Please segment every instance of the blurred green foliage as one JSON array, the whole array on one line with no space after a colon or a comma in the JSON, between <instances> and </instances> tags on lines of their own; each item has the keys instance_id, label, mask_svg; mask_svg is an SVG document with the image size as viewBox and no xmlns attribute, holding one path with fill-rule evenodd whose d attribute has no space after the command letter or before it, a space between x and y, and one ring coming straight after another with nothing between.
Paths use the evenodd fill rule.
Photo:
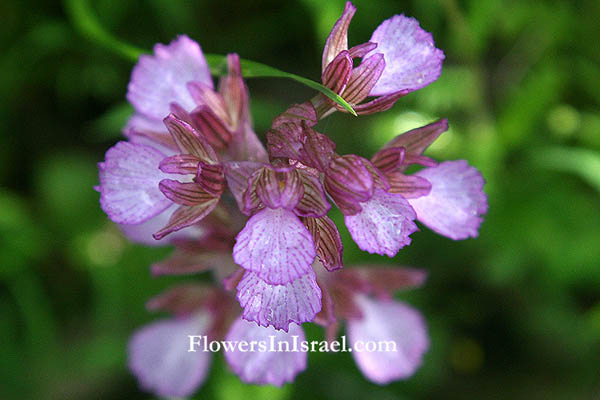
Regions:
<instances>
[{"instance_id":1,"label":"blurred green foliage","mask_svg":"<svg viewBox=\"0 0 600 400\"><path fill-rule=\"evenodd\" d=\"M437 82L400 100L389 113L359 118L338 114L322 122L318 128L336 140L340 153L352 152L368 156L397 133L447 116L452 127L428 153L438 159L464 158L484 172L491 207L478 239L456 243L424 230L413 235L413 244L392 260L361 253L343 231L346 263L385 262L423 267L430 273L425 288L399 296L422 310L427 320L433 344L420 371L410 380L381 387L364 381L348 354L310 354L309 367L293 384L280 389L242 385L217 355L210 377L196 398L340 399L351 398L433 398L590 399L600 397L600 68L600 3L594 0L560 1L441 0L431 1L356 0L358 11L349 30L351 43L366 41L379 22L397 12L416 17L446 53L445 69ZM148 265L169 253L169 249L139 247L126 242L98 207L96 164L115 141L132 108L123 101L132 63L77 34L60 2L6 0L1 2L0 107L0 339L2 345L0 399L147 399L125 367L127 336L140 325L154 318L145 311L144 301L179 279L149 277ZM141 1L91 1L102 26L126 42L146 50L183 32L200 42L206 53L233 53L318 81L321 52L328 31L343 9L343 1ZM310 98L311 90L292 81L264 79L249 81L256 129L263 138L272 118L289 104ZM321 328L308 327L308 337L322 338Z\"/></svg>"}]
</instances>

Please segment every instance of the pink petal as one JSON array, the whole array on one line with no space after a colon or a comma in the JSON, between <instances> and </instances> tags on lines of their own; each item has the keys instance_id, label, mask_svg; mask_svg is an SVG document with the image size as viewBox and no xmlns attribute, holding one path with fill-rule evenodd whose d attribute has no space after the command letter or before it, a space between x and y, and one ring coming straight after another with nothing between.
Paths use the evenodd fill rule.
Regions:
<instances>
[{"instance_id":1,"label":"pink petal","mask_svg":"<svg viewBox=\"0 0 600 400\"><path fill-rule=\"evenodd\" d=\"M260 278L271 284L287 284L311 271L311 265L316 255L315 248L311 234L298 218L290 211L281 208L275 209L265 208L250 218L241 232L237 236L233 251L233 257L236 263L247 270L255 272Z\"/></svg>"},{"instance_id":2,"label":"pink petal","mask_svg":"<svg viewBox=\"0 0 600 400\"><path fill-rule=\"evenodd\" d=\"M327 193L332 199L341 211L346 215L353 215L360 211L359 203L367 201L372 196L374 188L373 175L372 175L361 157L350 154L348 155L334 157L329 164L329 168L326 172L324 180L324 187Z\"/></svg>"},{"instance_id":3,"label":"pink petal","mask_svg":"<svg viewBox=\"0 0 600 400\"><path fill-rule=\"evenodd\" d=\"M393 381L410 377L418 369L422 362L422 358L429 346L429 341L425 323L419 312L405 304L397 301L377 301L361 295L354 298L361 311L362 319L350 319L347 324L348 338L350 344L354 350L352 354L357 365L363 374L370 380L379 384L385 384ZM382 347L373 352L356 350L357 341L361 341L365 344L372 341L378 344L389 344L389 348Z\"/></svg>"},{"instance_id":4,"label":"pink petal","mask_svg":"<svg viewBox=\"0 0 600 400\"><path fill-rule=\"evenodd\" d=\"M317 253L319 260L328 271L333 271L342 268L343 252L343 244L337 227L333 221L325 215L318 218L307 217L302 220L313 236L313 240L317 245Z\"/></svg>"},{"instance_id":5,"label":"pink petal","mask_svg":"<svg viewBox=\"0 0 600 400\"><path fill-rule=\"evenodd\" d=\"M160 192L158 185L160 181L169 176L160 171L159 164L166 156L152 147L145 145L126 142L119 142L107 151L104 162L99 164L100 196L101 207L113 222L127 224L138 224L144 222L160 213L173 203Z\"/></svg>"},{"instance_id":6,"label":"pink petal","mask_svg":"<svg viewBox=\"0 0 600 400\"><path fill-rule=\"evenodd\" d=\"M252 161L228 161L223 164L224 174L229 188L237 202L240 209L244 209L244 193L248 188L248 180L252 174L265 165L261 163Z\"/></svg>"},{"instance_id":7,"label":"pink petal","mask_svg":"<svg viewBox=\"0 0 600 400\"><path fill-rule=\"evenodd\" d=\"M209 330L210 318L207 314L202 313L186 319L168 319L152 323L144 327L133 335L129 343L129 355L128 364L129 368L137 378L140 385L143 389L165 397L184 397L192 394L204 381L210 364L211 352L203 352L200 347L194 352L188 352L189 346L189 340L188 335L204 335Z\"/></svg>"},{"instance_id":8,"label":"pink petal","mask_svg":"<svg viewBox=\"0 0 600 400\"><path fill-rule=\"evenodd\" d=\"M421 29L417 20L403 15L397 15L384 21L374 32L370 40L378 45L370 54L383 53L386 63L386 67L381 77L370 93L371 96L385 95L402 90L417 90L435 81L440 75L444 55L442 51L436 48L431 34Z\"/></svg>"},{"instance_id":9,"label":"pink petal","mask_svg":"<svg viewBox=\"0 0 600 400\"><path fill-rule=\"evenodd\" d=\"M132 130L142 132L150 132L159 133L163 134L168 135L167 129L163 122L163 118L150 118L142 114L138 113L134 113L129 119L123 131L128 136L128 132Z\"/></svg>"},{"instance_id":10,"label":"pink petal","mask_svg":"<svg viewBox=\"0 0 600 400\"><path fill-rule=\"evenodd\" d=\"M164 240L157 240L153 238L152 234L159 230L161 228L168 222L171 215L178 207L176 204L174 204L161 213L143 223L133 225L123 224L119 224L119 227L126 237L133 242L151 246L162 246L170 244L172 237Z\"/></svg>"},{"instance_id":11,"label":"pink petal","mask_svg":"<svg viewBox=\"0 0 600 400\"><path fill-rule=\"evenodd\" d=\"M152 235L168 224L170 219L173 214L179 207L177 204L173 204L163 212L141 224L131 225L120 224L119 228L128 239L136 243L152 246L162 246L171 244L176 241L187 240L193 240L194 242L203 241L208 241L209 236L213 240L219 240L221 245L227 245L221 237L209 226L201 226L197 224L172 233L166 238L159 240L155 239ZM211 249L218 249L218 244L212 244Z\"/></svg>"},{"instance_id":12,"label":"pink petal","mask_svg":"<svg viewBox=\"0 0 600 400\"><path fill-rule=\"evenodd\" d=\"M386 63L382 54L378 52L376 52L364 58L359 66L353 69L348 83L342 95L345 100L351 104L356 104L365 99L376 84L385 70Z\"/></svg>"},{"instance_id":13,"label":"pink petal","mask_svg":"<svg viewBox=\"0 0 600 400\"><path fill-rule=\"evenodd\" d=\"M232 161L239 160L267 163L268 159L267 151L266 150L248 121L243 121L241 128L236 131L227 149L227 151Z\"/></svg>"},{"instance_id":14,"label":"pink petal","mask_svg":"<svg viewBox=\"0 0 600 400\"><path fill-rule=\"evenodd\" d=\"M345 88L350 78L353 68L353 61L348 51L344 50L337 55L329 64L322 74L322 83L336 93L341 93Z\"/></svg>"},{"instance_id":15,"label":"pink petal","mask_svg":"<svg viewBox=\"0 0 600 400\"><path fill-rule=\"evenodd\" d=\"M341 16L334 25L326 41L323 52L322 59L322 71L324 71L329 63L342 51L348 49L348 43L347 36L348 28L352 18L356 11L356 7L351 2L347 1L343 12Z\"/></svg>"},{"instance_id":16,"label":"pink petal","mask_svg":"<svg viewBox=\"0 0 600 400\"><path fill-rule=\"evenodd\" d=\"M362 210L357 214L350 216L345 216L345 223L353 239L362 250L392 257L403 247L411 242L409 235L416 231L417 227L413 221L416 217L415 213L411 206L401 195L388 193L377 188L370 200L360 203Z\"/></svg>"},{"instance_id":17,"label":"pink petal","mask_svg":"<svg viewBox=\"0 0 600 400\"><path fill-rule=\"evenodd\" d=\"M244 309L243 318L249 321L254 321L263 326L272 326L277 329L282 329L287 332L289 323L294 322L298 324L313 320L321 308L321 291L316 282L316 277L314 272L311 268L306 274L291 282L284 285L270 285L258 277L255 273L247 271L237 287L238 292L237 297L241 305Z\"/></svg>"},{"instance_id":18,"label":"pink petal","mask_svg":"<svg viewBox=\"0 0 600 400\"><path fill-rule=\"evenodd\" d=\"M487 197L483 190L485 180L477 169L468 165L464 160L443 162L436 167L426 168L415 174L431 182L432 187L430 193L426 196L408 200L416 211L418 220L428 227L438 233L455 240L459 240L478 236L478 229L483 220L481 216L487 212Z\"/></svg>"},{"instance_id":19,"label":"pink petal","mask_svg":"<svg viewBox=\"0 0 600 400\"><path fill-rule=\"evenodd\" d=\"M248 90L242 76L239 54L227 54L228 70L228 74L220 79L219 84L219 92L221 93L228 110L228 115L231 116L231 125L235 131L242 123L249 121L249 109Z\"/></svg>"},{"instance_id":20,"label":"pink petal","mask_svg":"<svg viewBox=\"0 0 600 400\"><path fill-rule=\"evenodd\" d=\"M158 240L172 233L191 226L199 222L211 213L213 209L217 206L220 198L218 197L214 197L196 205L190 206L181 206L173 212L167 224L154 234L153 237Z\"/></svg>"},{"instance_id":21,"label":"pink petal","mask_svg":"<svg viewBox=\"0 0 600 400\"><path fill-rule=\"evenodd\" d=\"M393 148L398 148L402 147L406 149L406 157L411 156L418 156L422 154L428 146L429 146L443 133L448 130L448 119L441 119L429 124L403 133L397 136L387 143L385 145L378 153ZM402 160L406 163L406 159ZM373 157L376 158L377 154Z\"/></svg>"},{"instance_id":22,"label":"pink petal","mask_svg":"<svg viewBox=\"0 0 600 400\"><path fill-rule=\"evenodd\" d=\"M203 135L186 122L180 119L173 114L169 114L164 120L164 124L168 129L174 141L182 154L188 154L196 156L201 160L210 163L217 163L219 160L214 150Z\"/></svg>"},{"instance_id":23,"label":"pink petal","mask_svg":"<svg viewBox=\"0 0 600 400\"><path fill-rule=\"evenodd\" d=\"M425 196L430 192L431 188L430 182L423 178L416 175L405 175L400 172L392 172L385 175L390 185L389 192L392 193L396 193L400 194L407 199L419 198L420 197Z\"/></svg>"},{"instance_id":24,"label":"pink petal","mask_svg":"<svg viewBox=\"0 0 600 400\"><path fill-rule=\"evenodd\" d=\"M305 336L301 327L291 323L289 332L278 331L271 327L261 327L252 322L246 321L240 317L232 325L225 339L231 342L265 343L267 352L256 344L254 351L240 351L239 347L232 351L226 351L224 355L230 367L240 378L244 383L281 386L285 383L292 382L298 373L306 369L307 359L307 352L301 352L299 343L305 340ZM285 350L288 345L290 350L294 350L294 343L297 343L297 351L267 351L272 340L276 349L280 347Z\"/></svg>"},{"instance_id":25,"label":"pink petal","mask_svg":"<svg viewBox=\"0 0 600 400\"><path fill-rule=\"evenodd\" d=\"M212 82L210 72L200 46L195 42L183 34L168 45L157 44L154 48L154 55L142 55L133 70L128 89L127 98L138 112L150 118L161 119L167 116L170 112L170 104L176 102L186 110L190 111L194 108L195 104L186 86L188 82L198 81L207 85L212 88Z\"/></svg>"},{"instance_id":26,"label":"pink petal","mask_svg":"<svg viewBox=\"0 0 600 400\"><path fill-rule=\"evenodd\" d=\"M321 217L327 214L331 207L328 201L318 176L312 174L303 170L298 170L304 188L302 197L296 207L295 211L297 215L312 217Z\"/></svg>"}]
</instances>

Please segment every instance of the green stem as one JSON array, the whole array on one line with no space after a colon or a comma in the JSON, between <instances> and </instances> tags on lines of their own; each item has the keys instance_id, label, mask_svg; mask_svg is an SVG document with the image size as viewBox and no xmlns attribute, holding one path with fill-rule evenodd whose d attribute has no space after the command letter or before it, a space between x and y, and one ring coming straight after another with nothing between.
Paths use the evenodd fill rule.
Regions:
<instances>
[{"instance_id":1,"label":"green stem","mask_svg":"<svg viewBox=\"0 0 600 400\"><path fill-rule=\"evenodd\" d=\"M87 0L64 0L65 9L73 26L83 36L122 56L134 62L147 51L136 47L122 41L105 30L95 17L89 5ZM358 116L353 108L340 96L328 88L314 81L294 74L288 73L260 63L248 60L241 60L242 75L246 78L265 77L275 77L292 79L320 92L343 107L353 115ZM212 75L221 76L227 73L226 68L226 56L213 54L205 54Z\"/></svg>"},{"instance_id":2,"label":"green stem","mask_svg":"<svg viewBox=\"0 0 600 400\"><path fill-rule=\"evenodd\" d=\"M117 38L104 29L94 16L87 0L64 0L64 6L66 11L73 26L84 36L90 40L94 41L108 49L113 51L125 58L133 61L137 61L140 55L144 54L145 51L122 41Z\"/></svg>"}]
</instances>

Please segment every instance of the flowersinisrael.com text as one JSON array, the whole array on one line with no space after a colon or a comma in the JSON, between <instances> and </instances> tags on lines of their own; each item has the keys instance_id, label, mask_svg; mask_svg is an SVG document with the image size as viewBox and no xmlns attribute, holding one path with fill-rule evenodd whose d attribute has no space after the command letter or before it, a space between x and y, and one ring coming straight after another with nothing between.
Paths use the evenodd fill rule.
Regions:
<instances>
[{"instance_id":1,"label":"flowersinisrael.com text","mask_svg":"<svg viewBox=\"0 0 600 400\"><path fill-rule=\"evenodd\" d=\"M241 352L354 352L399 352L396 341L358 341L354 342L353 346L348 346L346 336L341 336L341 341L310 341L302 340L297 336L292 336L292 341L278 341L275 335L268 336L268 340L245 341L245 340L236 341L220 340L222 341L210 340L207 336L201 335L188 335L189 341L189 345L188 352L218 352L222 350L226 352L240 351Z\"/></svg>"}]
</instances>

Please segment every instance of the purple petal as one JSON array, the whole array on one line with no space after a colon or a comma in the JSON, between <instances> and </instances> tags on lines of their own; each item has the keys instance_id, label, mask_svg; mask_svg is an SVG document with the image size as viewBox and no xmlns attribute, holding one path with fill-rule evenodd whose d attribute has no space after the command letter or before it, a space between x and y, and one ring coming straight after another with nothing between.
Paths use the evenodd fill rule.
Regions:
<instances>
[{"instance_id":1,"label":"purple petal","mask_svg":"<svg viewBox=\"0 0 600 400\"><path fill-rule=\"evenodd\" d=\"M334 284L340 284L349 287L355 293L372 294L378 298L391 299L397 291L409 289L422 286L426 279L427 275L424 270L402 267L384 267L380 265L360 265L338 272L333 275Z\"/></svg>"},{"instance_id":2,"label":"purple petal","mask_svg":"<svg viewBox=\"0 0 600 400\"><path fill-rule=\"evenodd\" d=\"M192 112L190 114L190 119L201 134L215 149L225 149L232 139L232 132L225 122L206 105L201 105Z\"/></svg>"},{"instance_id":3,"label":"purple petal","mask_svg":"<svg viewBox=\"0 0 600 400\"><path fill-rule=\"evenodd\" d=\"M342 51L348 49L348 43L347 36L348 28L352 18L356 11L356 7L351 2L347 1L343 12L341 16L334 25L326 41L322 57L322 71L324 71L329 63Z\"/></svg>"},{"instance_id":4,"label":"purple petal","mask_svg":"<svg viewBox=\"0 0 600 400\"><path fill-rule=\"evenodd\" d=\"M248 180L252 174L262 167L264 164L252 161L231 161L223 163L225 177L229 188L236 200L240 209L244 209L244 201L243 197L244 193L248 188Z\"/></svg>"},{"instance_id":5,"label":"purple petal","mask_svg":"<svg viewBox=\"0 0 600 400\"><path fill-rule=\"evenodd\" d=\"M319 259L325 268L329 271L333 271L342 268L343 250L343 244L338 229L334 222L328 216L323 216L319 218L306 217L302 220L313 236L313 240L317 245L317 254Z\"/></svg>"},{"instance_id":6,"label":"purple petal","mask_svg":"<svg viewBox=\"0 0 600 400\"><path fill-rule=\"evenodd\" d=\"M367 54L378 47L376 43L367 42L354 46L349 49L349 54L351 58L362 58Z\"/></svg>"},{"instance_id":7,"label":"purple petal","mask_svg":"<svg viewBox=\"0 0 600 400\"><path fill-rule=\"evenodd\" d=\"M134 113L129 119L123 131L126 136L130 130L141 132L152 132L160 134L166 134L168 137L168 133L163 123L164 116L160 118L149 118L142 114L138 113Z\"/></svg>"},{"instance_id":8,"label":"purple petal","mask_svg":"<svg viewBox=\"0 0 600 400\"><path fill-rule=\"evenodd\" d=\"M299 151L300 158L298 160L307 166L315 168L322 172L326 171L331 160L335 153L336 144L327 136L312 129L303 120L302 125L303 132L305 136L304 142L302 147Z\"/></svg>"},{"instance_id":9,"label":"purple petal","mask_svg":"<svg viewBox=\"0 0 600 400\"><path fill-rule=\"evenodd\" d=\"M101 207L113 222L125 224L138 224L144 222L160 213L173 203L160 192L158 185L160 181L169 176L160 171L159 164L166 156L150 146L126 142L119 142L107 151L104 162L99 164L100 196Z\"/></svg>"},{"instance_id":10,"label":"purple petal","mask_svg":"<svg viewBox=\"0 0 600 400\"><path fill-rule=\"evenodd\" d=\"M391 172L386 175L389 185L390 183L389 193L396 193L401 194L404 198L409 199L418 198L427 195L431 189L431 183L422 177L415 175L405 175L400 172Z\"/></svg>"},{"instance_id":11,"label":"purple petal","mask_svg":"<svg viewBox=\"0 0 600 400\"><path fill-rule=\"evenodd\" d=\"M380 24L369 41L375 43L379 46L371 53L383 53L386 63L386 67L378 82L370 92L371 96L385 95L405 89L413 91L428 85L437 79L440 75L444 55L442 51L436 48L431 34L421 29L417 20L403 15L396 15Z\"/></svg>"},{"instance_id":12,"label":"purple petal","mask_svg":"<svg viewBox=\"0 0 600 400\"><path fill-rule=\"evenodd\" d=\"M132 224L118 224L119 228L128 239L136 243L152 246L162 246L170 244L170 240L157 240L151 235L167 223L172 214L178 207L175 203L172 206L156 216L140 224L130 225Z\"/></svg>"},{"instance_id":13,"label":"purple petal","mask_svg":"<svg viewBox=\"0 0 600 400\"><path fill-rule=\"evenodd\" d=\"M287 332L289 323L294 322L298 324L313 320L321 308L321 291L316 282L316 276L313 270L309 269L308 273L285 285L272 285L259 278L254 272L246 271L237 288L237 298L244 309L243 318L249 321L254 321L262 326L272 326L277 329L282 329Z\"/></svg>"},{"instance_id":14,"label":"purple petal","mask_svg":"<svg viewBox=\"0 0 600 400\"><path fill-rule=\"evenodd\" d=\"M298 175L299 175L304 188L302 197L296 207L295 211L298 216L319 217L326 215L331 206L328 202L319 177L308 172L301 171Z\"/></svg>"},{"instance_id":15,"label":"purple petal","mask_svg":"<svg viewBox=\"0 0 600 400\"><path fill-rule=\"evenodd\" d=\"M219 83L219 92L221 93L228 110L228 114L231 118L231 126L235 131L243 122L248 122L249 114L249 108L248 91L245 83L242 77L240 61L239 55L235 54L227 54L228 68L228 74L222 77Z\"/></svg>"},{"instance_id":16,"label":"purple petal","mask_svg":"<svg viewBox=\"0 0 600 400\"><path fill-rule=\"evenodd\" d=\"M282 207L289 210L294 209L304 194L304 186L298 171L292 168L274 168L267 166L262 169L261 172L254 177L254 183L250 184L249 187L254 187L257 195L264 205L271 208L277 208Z\"/></svg>"},{"instance_id":17,"label":"purple petal","mask_svg":"<svg viewBox=\"0 0 600 400\"><path fill-rule=\"evenodd\" d=\"M271 284L287 284L311 271L311 265L316 255L315 248L311 234L293 212L281 208L275 209L265 208L250 218L243 229L237 236L233 251L233 257L235 262L247 270L255 272L260 278Z\"/></svg>"},{"instance_id":18,"label":"purple petal","mask_svg":"<svg viewBox=\"0 0 600 400\"><path fill-rule=\"evenodd\" d=\"M429 228L440 234L455 240L459 240L478 236L478 229L483 220L481 216L487 212L487 197L483 190L485 180L477 169L468 165L465 160L443 162L436 167L426 168L415 174L428 180L432 186L430 193L426 196L409 200L416 212L418 219Z\"/></svg>"},{"instance_id":19,"label":"purple petal","mask_svg":"<svg viewBox=\"0 0 600 400\"><path fill-rule=\"evenodd\" d=\"M349 51L344 50L337 55L329 64L322 74L322 83L336 93L341 93L345 88L350 78L353 68L353 61L348 52Z\"/></svg>"},{"instance_id":20,"label":"purple petal","mask_svg":"<svg viewBox=\"0 0 600 400\"><path fill-rule=\"evenodd\" d=\"M398 99L404 96L410 92L406 90L402 90L393 93L378 97L370 101L354 106L354 109L358 115L367 115L371 114L385 111L391 108L395 103Z\"/></svg>"},{"instance_id":21,"label":"purple petal","mask_svg":"<svg viewBox=\"0 0 600 400\"><path fill-rule=\"evenodd\" d=\"M370 380L379 384L383 384L410 377L421 365L423 356L429 346L429 340L424 320L418 311L401 302L393 301L378 301L362 296L356 296L355 300L361 310L362 318L358 319L350 319L347 324L348 338L353 350L352 355L362 373ZM373 352L365 351L356 351L356 344L358 340L364 343L373 341L379 345L383 343L389 345L388 349L384 347Z\"/></svg>"},{"instance_id":22,"label":"purple petal","mask_svg":"<svg viewBox=\"0 0 600 400\"><path fill-rule=\"evenodd\" d=\"M194 175L197 173L200 160L199 158L193 155L187 154L180 154L163 159L159 165L160 170L166 173L171 174L190 175Z\"/></svg>"},{"instance_id":23,"label":"purple petal","mask_svg":"<svg viewBox=\"0 0 600 400\"><path fill-rule=\"evenodd\" d=\"M204 190L216 196L220 196L226 190L226 181L224 176L223 167L221 164L209 164L201 161L198 165L198 171L195 180Z\"/></svg>"},{"instance_id":24,"label":"purple petal","mask_svg":"<svg viewBox=\"0 0 600 400\"><path fill-rule=\"evenodd\" d=\"M382 54L378 52L364 58L358 67L353 69L352 73L347 86L342 95L345 100L352 104L357 104L367 97L380 78L386 67L386 63Z\"/></svg>"},{"instance_id":25,"label":"purple petal","mask_svg":"<svg viewBox=\"0 0 600 400\"><path fill-rule=\"evenodd\" d=\"M186 36L180 36L168 45L157 44L154 48L154 55L142 55L133 70L128 89L127 98L137 111L150 118L161 119L167 116L170 112L170 104L176 102L186 110L190 111L196 106L186 86L188 82L198 81L212 87L210 72L200 46Z\"/></svg>"},{"instance_id":26,"label":"purple petal","mask_svg":"<svg viewBox=\"0 0 600 400\"><path fill-rule=\"evenodd\" d=\"M252 322L248 322L240 317L232 325L225 339L231 342L266 343L266 352L256 344L255 351L241 351L237 346L234 351L226 351L224 355L230 367L240 378L244 383L281 386L285 383L292 382L298 373L306 369L307 359L307 353L299 351L299 343L305 340L305 336L301 327L292 323L288 333L269 327L261 327ZM286 349L288 345L290 350L294 350L294 343L298 343L296 351L268 351L272 339L276 349L281 348Z\"/></svg>"},{"instance_id":27,"label":"purple petal","mask_svg":"<svg viewBox=\"0 0 600 400\"><path fill-rule=\"evenodd\" d=\"M369 199L373 193L373 178L362 158L355 155L345 155L333 158L325 175L324 183L324 187L327 193L345 215L349 215L357 213L360 209L358 203Z\"/></svg>"},{"instance_id":28,"label":"purple petal","mask_svg":"<svg viewBox=\"0 0 600 400\"><path fill-rule=\"evenodd\" d=\"M395 171L401 166L405 157L406 151L405 147L392 147L388 148L384 148L375 153L371 159L372 164L382 172L387 173Z\"/></svg>"},{"instance_id":29,"label":"purple petal","mask_svg":"<svg viewBox=\"0 0 600 400\"><path fill-rule=\"evenodd\" d=\"M197 310L206 306L211 297L214 296L217 290L207 285L195 283L188 283L174 286L153 297L146 302L146 309L153 312L166 312L181 317L186 317L193 316Z\"/></svg>"},{"instance_id":30,"label":"purple petal","mask_svg":"<svg viewBox=\"0 0 600 400\"><path fill-rule=\"evenodd\" d=\"M218 158L214 150L207 140L195 129L188 123L178 118L174 114L170 114L164 119L164 123L168 129L174 141L177 145L181 153L194 155L204 161L212 163L218 162Z\"/></svg>"},{"instance_id":31,"label":"purple petal","mask_svg":"<svg viewBox=\"0 0 600 400\"><path fill-rule=\"evenodd\" d=\"M299 125L301 121L305 121L307 125L311 127L317 124L318 120L317 114L313 105L310 101L300 104L293 104L288 109L278 116L272 121L272 129L278 128L281 125L291 123Z\"/></svg>"},{"instance_id":32,"label":"purple petal","mask_svg":"<svg viewBox=\"0 0 600 400\"><path fill-rule=\"evenodd\" d=\"M227 151L232 161L238 160L260 162L266 163L268 160L267 152L264 146L252 128L250 123L247 120L238 131L236 131L227 149Z\"/></svg>"},{"instance_id":33,"label":"purple petal","mask_svg":"<svg viewBox=\"0 0 600 400\"><path fill-rule=\"evenodd\" d=\"M397 136L386 144L380 152L386 149L397 147L405 147L407 155L417 156L422 154L426 148L430 145L444 132L448 130L448 123L447 119L441 119L425 126L413 129Z\"/></svg>"},{"instance_id":34,"label":"purple petal","mask_svg":"<svg viewBox=\"0 0 600 400\"><path fill-rule=\"evenodd\" d=\"M401 195L388 193L377 188L370 200L360 203L362 209L357 215L345 216L345 223L353 239L362 250L392 257L403 247L411 243L409 235L416 231L417 227L413 221L417 217L411 206Z\"/></svg>"},{"instance_id":35,"label":"purple petal","mask_svg":"<svg viewBox=\"0 0 600 400\"><path fill-rule=\"evenodd\" d=\"M168 224L171 217L180 206L174 204L158 215L141 224L131 225L119 224L119 228L128 239L136 243L152 246L161 246L168 245L176 241L192 240L196 243L200 240L210 243L210 249L218 249L221 244L227 246L224 238L220 236L207 226L191 226L173 233L167 238L160 240L154 239L153 234ZM219 245L211 242L211 240L219 241Z\"/></svg>"},{"instance_id":36,"label":"purple petal","mask_svg":"<svg viewBox=\"0 0 600 400\"><path fill-rule=\"evenodd\" d=\"M230 125L230 120L224 99L220 94L214 91L212 87L199 82L189 82L187 85L189 92L197 105L206 105L222 120Z\"/></svg>"},{"instance_id":37,"label":"purple petal","mask_svg":"<svg viewBox=\"0 0 600 400\"><path fill-rule=\"evenodd\" d=\"M154 234L153 237L158 240L174 232L193 225L199 222L208 215L217 205L219 201L219 197L212 197L199 204L192 206L180 206L171 216L167 224Z\"/></svg>"},{"instance_id":38,"label":"purple petal","mask_svg":"<svg viewBox=\"0 0 600 400\"><path fill-rule=\"evenodd\" d=\"M175 203L187 206L192 206L205 203L214 199L216 196L206 191L196 182L190 182L182 183L178 181L170 179L162 179L159 184L159 188L164 195L166 197Z\"/></svg>"},{"instance_id":39,"label":"purple petal","mask_svg":"<svg viewBox=\"0 0 600 400\"><path fill-rule=\"evenodd\" d=\"M133 335L129 343L129 355L128 364L129 368L137 378L140 385L143 389L165 397L183 397L191 395L204 381L210 365L211 353L199 349L195 352L188 352L189 344L188 335L203 335L209 330L210 318L207 314L202 313L186 319L169 319L156 322L144 327Z\"/></svg>"}]
</instances>

